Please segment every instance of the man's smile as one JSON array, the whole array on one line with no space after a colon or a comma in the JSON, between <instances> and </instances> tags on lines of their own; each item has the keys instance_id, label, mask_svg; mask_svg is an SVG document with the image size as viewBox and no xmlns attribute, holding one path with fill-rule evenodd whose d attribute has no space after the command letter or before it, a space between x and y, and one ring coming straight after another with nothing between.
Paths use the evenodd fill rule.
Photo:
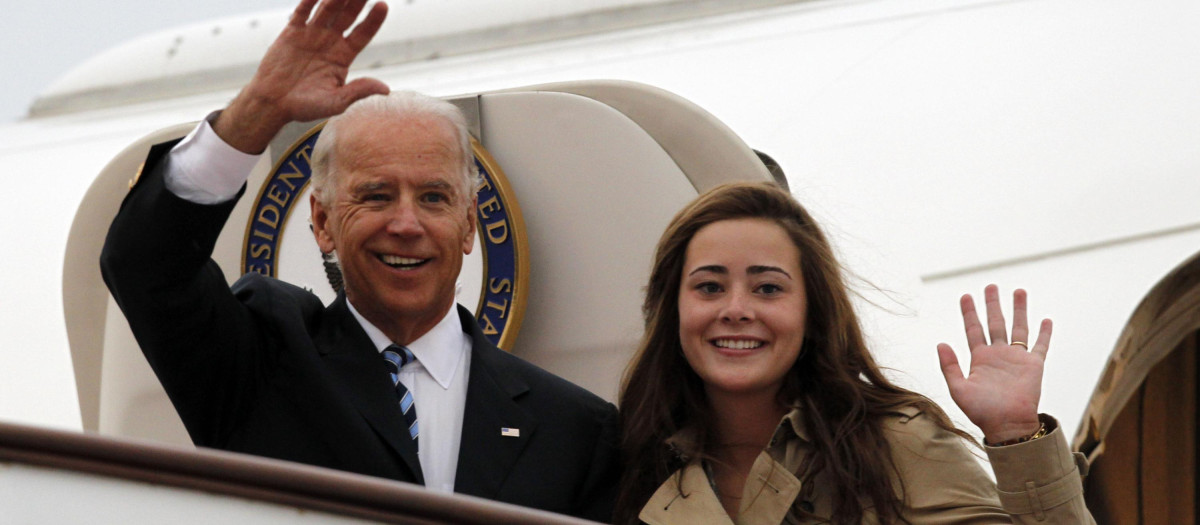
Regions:
<instances>
[{"instance_id":1,"label":"man's smile","mask_svg":"<svg viewBox=\"0 0 1200 525\"><path fill-rule=\"evenodd\" d=\"M432 260L431 258L415 258L393 255L381 254L378 257L381 262L393 268L405 270L414 269L423 265Z\"/></svg>"}]
</instances>

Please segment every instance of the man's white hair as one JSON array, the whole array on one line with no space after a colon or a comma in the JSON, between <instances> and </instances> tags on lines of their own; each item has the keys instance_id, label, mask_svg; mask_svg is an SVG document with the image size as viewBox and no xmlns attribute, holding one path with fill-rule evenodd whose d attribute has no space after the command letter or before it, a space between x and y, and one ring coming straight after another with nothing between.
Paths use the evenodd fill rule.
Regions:
<instances>
[{"instance_id":1,"label":"man's white hair","mask_svg":"<svg viewBox=\"0 0 1200 525\"><path fill-rule=\"evenodd\" d=\"M446 101L411 91L398 91L385 95L375 95L357 101L341 114L329 119L322 130L314 147L311 159L311 185L318 200L325 206L331 206L336 193L338 173L336 160L334 156L340 128L351 122L366 118L380 117L397 119L414 118L430 118L442 120L451 126L459 143L461 171L462 175L461 194L469 203L479 182L479 177L474 160L466 119L457 107Z\"/></svg>"}]
</instances>

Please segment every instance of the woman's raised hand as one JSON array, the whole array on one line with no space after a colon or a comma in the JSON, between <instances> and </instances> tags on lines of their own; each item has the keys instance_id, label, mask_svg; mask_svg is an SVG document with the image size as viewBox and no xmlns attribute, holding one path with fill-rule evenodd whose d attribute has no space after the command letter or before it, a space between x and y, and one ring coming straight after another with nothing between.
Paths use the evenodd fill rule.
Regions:
<instances>
[{"instance_id":1,"label":"woman's raised hand","mask_svg":"<svg viewBox=\"0 0 1200 525\"><path fill-rule=\"evenodd\" d=\"M997 285L986 286L984 294L987 318L987 334L980 322L972 297L968 294L961 297L960 304L971 358L969 374L964 377L954 350L945 342L938 345L939 361L952 398L968 418L983 431L985 443L999 443L1034 434L1040 427L1038 410L1044 366L1052 330L1051 320L1043 319L1035 342L1030 343L1026 307L1026 291L1019 289L1013 293L1013 312L1012 339L1008 338Z\"/></svg>"}]
</instances>

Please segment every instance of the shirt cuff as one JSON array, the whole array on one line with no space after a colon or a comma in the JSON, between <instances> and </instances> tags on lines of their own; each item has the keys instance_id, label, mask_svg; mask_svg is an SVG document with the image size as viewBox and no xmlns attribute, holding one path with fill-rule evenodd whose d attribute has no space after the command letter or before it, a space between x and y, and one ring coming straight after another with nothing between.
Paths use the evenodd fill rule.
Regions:
<instances>
[{"instance_id":1,"label":"shirt cuff","mask_svg":"<svg viewBox=\"0 0 1200 525\"><path fill-rule=\"evenodd\" d=\"M1053 428L1046 436L1020 444L985 448L995 473L998 491L1002 507L1011 514L1027 514L1042 515L1047 511L1082 495L1081 468L1086 469L1086 462L1082 468L1077 462L1082 458L1071 452L1064 435L1056 420L1046 415L1042 415L1048 426L1052 424Z\"/></svg>"},{"instance_id":2,"label":"shirt cuff","mask_svg":"<svg viewBox=\"0 0 1200 525\"><path fill-rule=\"evenodd\" d=\"M248 179L251 172L262 156L243 153L224 142L213 130L210 123L220 112L214 112L198 125L193 131L171 150L166 165L164 184L170 192L183 199L199 204L218 204L234 198Z\"/></svg>"}]
</instances>

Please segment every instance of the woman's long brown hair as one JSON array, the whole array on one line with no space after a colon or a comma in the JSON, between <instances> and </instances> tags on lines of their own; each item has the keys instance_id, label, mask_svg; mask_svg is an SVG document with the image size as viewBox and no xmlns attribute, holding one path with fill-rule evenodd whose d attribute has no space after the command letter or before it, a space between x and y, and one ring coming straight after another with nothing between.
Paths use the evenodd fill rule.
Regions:
<instances>
[{"instance_id":1,"label":"woman's long brown hair","mask_svg":"<svg viewBox=\"0 0 1200 525\"><path fill-rule=\"evenodd\" d=\"M708 191L676 215L658 244L643 307L645 326L644 337L625 375L620 396L624 472L616 504L615 524L636 524L638 513L657 488L682 464L680 457L707 458L713 418L701 380L684 359L679 338L678 296L687 246L697 231L714 222L743 218L764 218L781 225L799 249L808 309L805 338L800 356L786 376L779 400L786 406L800 406L805 425L816 448L806 479L824 470L832 484L834 523L860 523L867 501L883 525L902 521L903 487L893 487L894 468L880 418L902 406L917 406L943 428L970 439L968 435L954 428L942 410L925 397L894 385L883 375L866 346L840 267L821 229L791 195L771 183L733 183ZM697 450L669 451L664 441L686 426L697 438Z\"/></svg>"}]
</instances>

